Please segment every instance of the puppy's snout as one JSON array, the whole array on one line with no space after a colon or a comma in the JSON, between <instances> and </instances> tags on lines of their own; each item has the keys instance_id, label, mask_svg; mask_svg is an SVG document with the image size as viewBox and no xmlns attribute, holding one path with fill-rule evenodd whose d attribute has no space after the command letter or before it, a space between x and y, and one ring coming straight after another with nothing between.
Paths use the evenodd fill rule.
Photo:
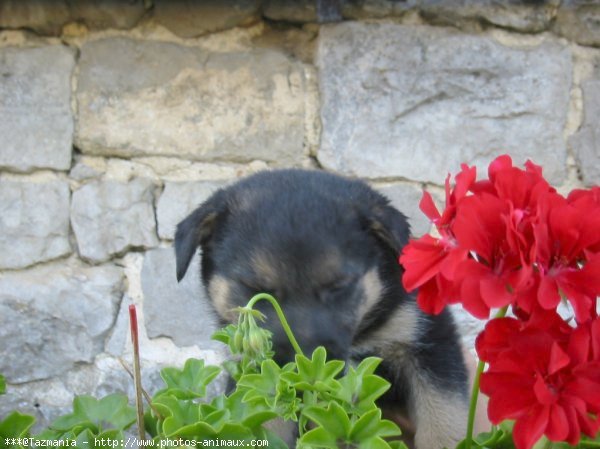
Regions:
<instances>
[{"instance_id":1,"label":"puppy's snout","mask_svg":"<svg viewBox=\"0 0 600 449\"><path fill-rule=\"evenodd\" d=\"M310 358L314 350L321 345L326 348L328 360L346 360L349 355L349 351L352 341L352 334L331 312L320 310L303 311L295 314L293 309L285 312L292 331L305 356ZM295 352L282 328L278 327L274 332L273 341L273 348L275 352L275 360L281 363L294 362Z\"/></svg>"}]
</instances>

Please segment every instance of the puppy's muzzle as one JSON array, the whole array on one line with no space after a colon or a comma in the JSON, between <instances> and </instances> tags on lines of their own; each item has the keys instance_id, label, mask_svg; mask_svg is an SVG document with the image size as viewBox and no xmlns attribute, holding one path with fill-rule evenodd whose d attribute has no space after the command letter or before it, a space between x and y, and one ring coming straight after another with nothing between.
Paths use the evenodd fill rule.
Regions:
<instances>
[{"instance_id":1,"label":"puppy's muzzle","mask_svg":"<svg viewBox=\"0 0 600 449\"><path fill-rule=\"evenodd\" d=\"M353 337L352 330L342 323L335 311L321 308L290 307L284 307L284 313L292 331L305 356L309 358L317 347L322 346L326 348L328 360L348 360ZM287 336L275 316L269 313L268 318L269 323L268 327L273 333L273 349L275 353L274 359L281 364L294 361L295 352Z\"/></svg>"}]
</instances>

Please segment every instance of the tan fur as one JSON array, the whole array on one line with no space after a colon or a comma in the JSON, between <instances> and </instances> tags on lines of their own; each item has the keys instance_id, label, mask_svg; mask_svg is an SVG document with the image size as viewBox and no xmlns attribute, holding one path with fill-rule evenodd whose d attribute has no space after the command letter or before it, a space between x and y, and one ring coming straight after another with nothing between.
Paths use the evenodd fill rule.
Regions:
<instances>
[{"instance_id":1,"label":"tan fur","mask_svg":"<svg viewBox=\"0 0 600 449\"><path fill-rule=\"evenodd\" d=\"M418 317L417 305L414 303L409 303L397 309L392 317L382 326L371 335L369 339L369 344L376 346L385 346L389 345L398 346L397 343L404 343L408 344L412 342L417 338L419 330L418 325L419 320Z\"/></svg>"},{"instance_id":2,"label":"tan fur","mask_svg":"<svg viewBox=\"0 0 600 449\"><path fill-rule=\"evenodd\" d=\"M251 265L257 277L260 281L261 287L266 289L274 286L277 284L278 276L278 270L271 258L268 254L257 250L251 257Z\"/></svg>"},{"instance_id":3,"label":"tan fur","mask_svg":"<svg viewBox=\"0 0 600 449\"><path fill-rule=\"evenodd\" d=\"M383 291L383 284L376 269L375 268L368 271L363 277L361 281L362 287L365 294L365 299L361 304L358 311L358 320L362 319L377 303L382 295Z\"/></svg>"},{"instance_id":4,"label":"tan fur","mask_svg":"<svg viewBox=\"0 0 600 449\"><path fill-rule=\"evenodd\" d=\"M468 410L467 400L452 393L438 391L418 373L414 372L413 381L413 406L416 431L415 436L415 448L420 449L454 448L459 440L463 438L466 432L466 426Z\"/></svg>"},{"instance_id":5,"label":"tan fur","mask_svg":"<svg viewBox=\"0 0 600 449\"><path fill-rule=\"evenodd\" d=\"M221 276L216 275L211 278L208 287L208 291L215 309L219 315L230 322L234 322L236 319L236 314L232 311L229 299L230 295L230 288L227 279Z\"/></svg>"}]
</instances>

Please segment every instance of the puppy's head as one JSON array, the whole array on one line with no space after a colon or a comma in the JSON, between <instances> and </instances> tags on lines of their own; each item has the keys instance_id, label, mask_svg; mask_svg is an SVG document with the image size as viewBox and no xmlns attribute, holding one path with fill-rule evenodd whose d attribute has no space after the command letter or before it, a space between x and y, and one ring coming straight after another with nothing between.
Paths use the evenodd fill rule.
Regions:
<instances>
[{"instance_id":1,"label":"puppy's head","mask_svg":"<svg viewBox=\"0 0 600 449\"><path fill-rule=\"evenodd\" d=\"M400 270L396 258L408 238L409 230L404 216L388 204L388 200L363 183L321 172L297 170L281 170L258 174L218 191L178 225L175 240L177 279L182 279L198 246L202 249L202 278L213 305L224 322L236 320L232 309L246 304L253 295L260 292L272 293L278 300L303 350L308 354L319 345L325 346L332 357L346 360L351 345L356 336L382 317L392 302L398 300ZM259 303L258 308L268 316L266 327L272 331L275 357L280 363L293 360L293 351L269 305Z\"/></svg>"}]
</instances>

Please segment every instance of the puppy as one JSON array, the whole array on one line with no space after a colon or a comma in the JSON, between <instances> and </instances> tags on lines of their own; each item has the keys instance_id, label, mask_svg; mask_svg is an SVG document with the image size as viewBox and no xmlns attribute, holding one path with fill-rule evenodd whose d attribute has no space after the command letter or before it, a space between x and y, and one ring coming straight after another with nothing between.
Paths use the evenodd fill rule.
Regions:
<instances>
[{"instance_id":1,"label":"puppy","mask_svg":"<svg viewBox=\"0 0 600 449\"><path fill-rule=\"evenodd\" d=\"M246 304L250 297L259 292L269 292L278 299L303 350L309 355L319 344L326 347L329 357L350 362L374 355L383 359L378 373L391 383L391 387L379 404L388 417L414 429L414 446L418 449L452 448L465 433L467 410L467 374L454 322L448 311L431 317L419 311L413 296L406 293L401 284L402 269L398 262L398 256L409 237L409 227L405 217L390 205L388 200L362 182L318 171L296 170L281 170L259 173L215 193L178 225L175 238L177 280L182 279L198 246L202 251L201 274L206 290L222 324L237 321L232 309ZM267 317L267 326L273 333L275 360L282 364L294 359L294 352L271 308L263 304L261 310Z\"/></svg>"}]
</instances>

